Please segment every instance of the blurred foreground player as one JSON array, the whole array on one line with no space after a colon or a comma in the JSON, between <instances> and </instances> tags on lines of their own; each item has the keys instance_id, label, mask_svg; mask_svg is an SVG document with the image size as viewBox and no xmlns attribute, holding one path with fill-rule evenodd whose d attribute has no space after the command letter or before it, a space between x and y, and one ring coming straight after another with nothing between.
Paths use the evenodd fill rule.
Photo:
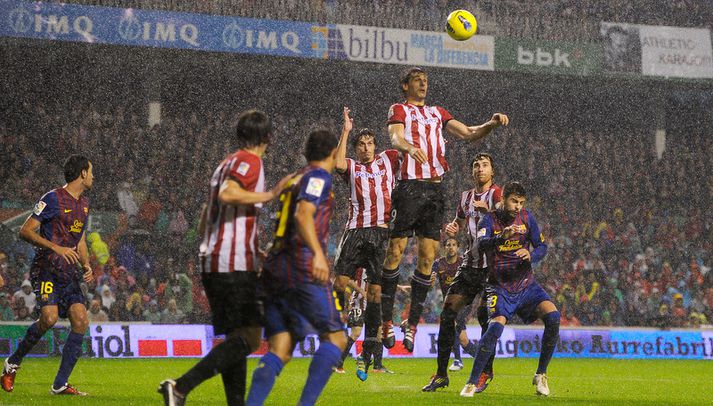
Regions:
<instances>
[{"instance_id":1,"label":"blurred foreground player","mask_svg":"<svg viewBox=\"0 0 713 406\"><path fill-rule=\"evenodd\" d=\"M45 194L36 205L19 232L19 237L36 247L36 254L31 269L31 277L40 310L40 318L30 326L15 352L6 359L0 381L4 390L8 392L13 391L16 374L24 357L60 318L69 318L71 329L64 346L59 370L50 391L53 395L87 395L68 383L69 377L81 353L83 338L88 326L87 311L85 305L86 299L80 287L82 280L90 283L93 279L86 242L85 231L89 211L88 200L82 193L92 189L93 182L93 170L91 162L85 156L73 155L64 162L64 176L67 184Z\"/></svg>"},{"instance_id":2,"label":"blurred foreground player","mask_svg":"<svg viewBox=\"0 0 713 406\"><path fill-rule=\"evenodd\" d=\"M276 221L273 245L264 264L261 282L266 294L265 305L265 330L269 345L268 353L261 358L254 372L251 386L247 401L247 405L263 405L285 364L290 361L296 344L315 329L320 338L320 344L311 361L306 384L303 389L299 404L305 406L314 405L338 363L346 346L347 340L340 317L340 311L335 302L326 253L329 234L329 224L334 208L331 173L334 169L337 150L337 139L331 132L324 130L314 130L308 137L305 154L308 164L290 181L290 185L280 197L281 205Z\"/></svg>"},{"instance_id":3,"label":"blurred foreground player","mask_svg":"<svg viewBox=\"0 0 713 406\"><path fill-rule=\"evenodd\" d=\"M255 110L249 110L240 114L235 135L234 143L240 148L221 162L211 177L208 202L203 210L199 230L203 235L199 256L202 270L202 280L212 313L215 335L226 334L226 340L216 346L195 366L175 381L168 379L161 382L159 389L166 405L183 405L187 395L198 385L217 374L221 373L228 405L244 405L246 378L246 357L259 347L263 321L263 304L257 293L258 211L262 204L277 197L289 179L285 178L271 190L265 191L262 157L268 146L273 125L265 113Z\"/></svg>"}]
</instances>

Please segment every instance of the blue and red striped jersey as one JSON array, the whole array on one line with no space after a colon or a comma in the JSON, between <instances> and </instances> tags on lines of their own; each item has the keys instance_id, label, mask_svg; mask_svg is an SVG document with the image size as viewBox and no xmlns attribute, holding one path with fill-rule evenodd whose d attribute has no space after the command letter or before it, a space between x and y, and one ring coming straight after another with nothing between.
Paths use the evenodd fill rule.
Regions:
<instances>
[{"instance_id":1,"label":"blue and red striped jersey","mask_svg":"<svg viewBox=\"0 0 713 406\"><path fill-rule=\"evenodd\" d=\"M32 217L40 222L40 236L60 246L75 248L79 243L85 230L89 213L88 199L83 196L76 200L65 188L57 188L45 194L34 207ZM62 257L47 249L37 248L37 260L48 261L57 270L76 272L74 266L70 266Z\"/></svg>"},{"instance_id":2,"label":"blue and red striped jersey","mask_svg":"<svg viewBox=\"0 0 713 406\"><path fill-rule=\"evenodd\" d=\"M324 169L313 166L308 166L299 171L293 180L293 184L284 190L280 196L281 203L276 222L273 245L264 264L263 283L268 291L277 291L313 281L311 273L314 253L305 243L298 233L294 217L296 205L301 201L313 204L316 208L314 221L317 237L326 256L329 233L329 225L334 208L334 198L332 188L332 175Z\"/></svg>"},{"instance_id":3,"label":"blue and red striped jersey","mask_svg":"<svg viewBox=\"0 0 713 406\"><path fill-rule=\"evenodd\" d=\"M512 293L520 292L535 281L531 265L543 259L547 252L547 245L534 217L527 209L523 209L513 218L508 218L504 210L499 209L494 212L488 213L479 221L477 234L479 249L486 254L489 267L489 275L488 282L499 286ZM507 239L501 237L502 230L511 225L518 225L523 232L514 235ZM516 255L517 251L524 248L530 251L530 261L523 261Z\"/></svg>"},{"instance_id":4,"label":"blue and red striped jersey","mask_svg":"<svg viewBox=\"0 0 713 406\"><path fill-rule=\"evenodd\" d=\"M449 263L446 257L444 256L435 260L432 266L432 272L437 275L441 291L445 298L449 288L453 282L456 274L462 262L460 257L453 263Z\"/></svg>"}]
</instances>

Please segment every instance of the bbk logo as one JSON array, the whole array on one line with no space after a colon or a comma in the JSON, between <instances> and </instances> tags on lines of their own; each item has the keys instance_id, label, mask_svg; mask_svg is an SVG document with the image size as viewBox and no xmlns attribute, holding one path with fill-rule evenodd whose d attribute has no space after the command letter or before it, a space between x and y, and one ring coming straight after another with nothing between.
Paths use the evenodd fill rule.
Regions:
<instances>
[{"instance_id":1,"label":"bbk logo","mask_svg":"<svg viewBox=\"0 0 713 406\"><path fill-rule=\"evenodd\" d=\"M569 60L569 53L562 52L556 47L552 53L539 47L537 47L534 51L518 46L517 57L517 63L521 65L552 66L558 67L560 66L571 67Z\"/></svg>"}]
</instances>

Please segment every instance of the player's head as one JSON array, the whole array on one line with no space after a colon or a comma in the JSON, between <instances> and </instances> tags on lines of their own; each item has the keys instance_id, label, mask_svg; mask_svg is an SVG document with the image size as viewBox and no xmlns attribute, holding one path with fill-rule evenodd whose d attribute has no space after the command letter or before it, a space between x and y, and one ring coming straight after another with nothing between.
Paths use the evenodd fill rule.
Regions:
<instances>
[{"instance_id":1,"label":"player's head","mask_svg":"<svg viewBox=\"0 0 713 406\"><path fill-rule=\"evenodd\" d=\"M243 112L239 115L236 131L236 140L239 148L251 148L269 145L272 129L272 123L268 115L260 110L251 109Z\"/></svg>"},{"instance_id":2,"label":"player's head","mask_svg":"<svg viewBox=\"0 0 713 406\"><path fill-rule=\"evenodd\" d=\"M476 154L471 164L472 174L473 178L480 186L492 182L495 172L493 157L487 153L482 152Z\"/></svg>"},{"instance_id":3,"label":"player's head","mask_svg":"<svg viewBox=\"0 0 713 406\"><path fill-rule=\"evenodd\" d=\"M374 158L376 145L375 140L375 134L370 128L362 128L352 140L352 145L355 151L358 161L365 163L372 161Z\"/></svg>"},{"instance_id":4,"label":"player's head","mask_svg":"<svg viewBox=\"0 0 713 406\"><path fill-rule=\"evenodd\" d=\"M459 243L457 239L452 237L448 237L450 238L447 238L444 245L445 253L446 257L451 258L458 255L458 253Z\"/></svg>"},{"instance_id":5,"label":"player's head","mask_svg":"<svg viewBox=\"0 0 713 406\"><path fill-rule=\"evenodd\" d=\"M408 100L424 101L426 97L428 89L428 77L426 72L422 68L416 67L411 67L402 71L400 78L400 88Z\"/></svg>"},{"instance_id":6,"label":"player's head","mask_svg":"<svg viewBox=\"0 0 713 406\"><path fill-rule=\"evenodd\" d=\"M81 183L81 185L87 190L91 190L93 183L93 178L92 165L88 158L77 154L73 154L64 161L64 176L65 180L68 184L76 181Z\"/></svg>"},{"instance_id":7,"label":"player's head","mask_svg":"<svg viewBox=\"0 0 713 406\"><path fill-rule=\"evenodd\" d=\"M308 137L305 148L305 157L308 162L318 162L325 161L330 159L334 160L338 143L336 136L330 131L323 129L318 129L311 132Z\"/></svg>"},{"instance_id":8,"label":"player's head","mask_svg":"<svg viewBox=\"0 0 713 406\"><path fill-rule=\"evenodd\" d=\"M526 200L526 192L524 187L518 182L513 181L506 184L503 188L503 207L507 214L513 217L517 215L524 207Z\"/></svg>"}]
</instances>

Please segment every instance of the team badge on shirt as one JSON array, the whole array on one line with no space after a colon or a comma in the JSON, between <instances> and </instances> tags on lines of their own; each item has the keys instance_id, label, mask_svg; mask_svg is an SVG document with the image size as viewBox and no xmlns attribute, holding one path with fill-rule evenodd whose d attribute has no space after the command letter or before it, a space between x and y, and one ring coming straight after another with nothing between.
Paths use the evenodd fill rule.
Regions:
<instances>
[{"instance_id":1,"label":"team badge on shirt","mask_svg":"<svg viewBox=\"0 0 713 406\"><path fill-rule=\"evenodd\" d=\"M39 201L34 207L33 213L36 215L40 215L46 206L46 203L43 201Z\"/></svg>"},{"instance_id":2,"label":"team badge on shirt","mask_svg":"<svg viewBox=\"0 0 713 406\"><path fill-rule=\"evenodd\" d=\"M320 178L313 177L308 180L308 184L306 189L306 193L313 196L320 197L322 193L325 183L324 179Z\"/></svg>"},{"instance_id":3,"label":"team badge on shirt","mask_svg":"<svg viewBox=\"0 0 713 406\"><path fill-rule=\"evenodd\" d=\"M250 167L250 164L246 162L241 162L238 167L237 169L237 173L243 176L245 176L247 173Z\"/></svg>"}]
</instances>

